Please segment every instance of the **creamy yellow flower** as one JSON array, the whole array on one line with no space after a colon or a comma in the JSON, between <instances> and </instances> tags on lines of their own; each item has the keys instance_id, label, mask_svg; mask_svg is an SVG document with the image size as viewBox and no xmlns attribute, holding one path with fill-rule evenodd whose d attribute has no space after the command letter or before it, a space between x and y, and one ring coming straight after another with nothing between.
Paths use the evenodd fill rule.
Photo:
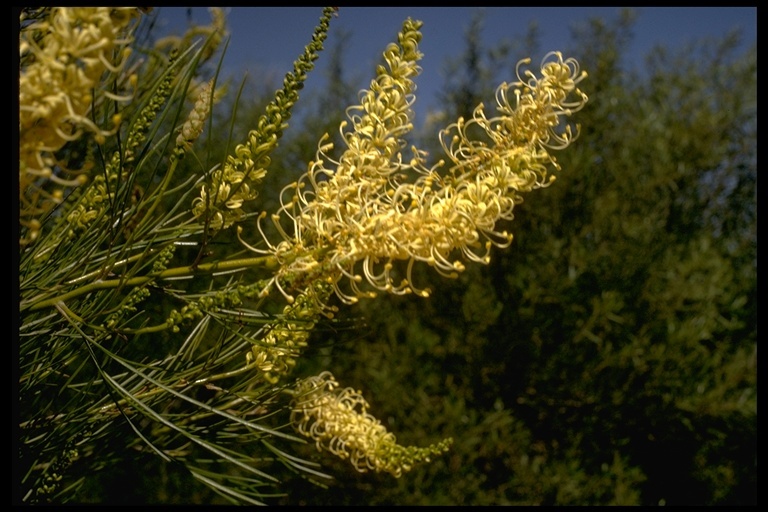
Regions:
<instances>
[{"instance_id":1,"label":"creamy yellow flower","mask_svg":"<svg viewBox=\"0 0 768 512\"><path fill-rule=\"evenodd\" d=\"M358 391L348 388L341 389L331 373L326 371L316 376L299 381L294 390L296 397L292 405L291 421L299 433L314 440L319 450L328 450L344 460L348 459L359 472L387 472L398 478L417 464L430 461L430 457L446 451L452 442L450 438L425 448L401 446L397 444L395 436L367 411L369 405Z\"/></svg>"},{"instance_id":2,"label":"creamy yellow flower","mask_svg":"<svg viewBox=\"0 0 768 512\"><path fill-rule=\"evenodd\" d=\"M122 61L113 62L112 51L130 42L123 37L126 28L139 12L134 8L77 8L53 7L47 20L37 22L23 30L20 35L20 54L29 58L29 64L23 67L20 74L20 158L27 173L50 171L50 162L45 155L59 149L68 141L78 138L84 129L99 135L103 132L85 115L91 106L93 89L97 88L104 71L117 72Z\"/></svg>"},{"instance_id":3,"label":"creamy yellow flower","mask_svg":"<svg viewBox=\"0 0 768 512\"><path fill-rule=\"evenodd\" d=\"M101 142L116 130L120 120L119 116L113 119L113 125L105 128L96 125L88 115L94 101L93 91L101 88L103 73L118 73L130 52L129 27L133 19L139 16L137 8L80 7L52 7L48 16L23 27L20 33L19 48L22 61L19 79L19 103L20 211L22 224L30 229L26 243L37 237L35 217L43 214L59 201L62 195L59 189L50 190L49 181L63 187L79 186L85 181L85 175L69 178L63 173L67 171L66 162L57 162L53 154L69 142L77 139L87 132L93 134L96 140ZM100 91L104 96L119 99L107 91Z\"/></svg>"},{"instance_id":4,"label":"creamy yellow flower","mask_svg":"<svg viewBox=\"0 0 768 512\"><path fill-rule=\"evenodd\" d=\"M347 110L349 120L340 126L346 148L337 162L327 156L333 146L321 139L316 160L310 163L306 174L283 190L280 210L272 217L284 240L274 246L265 238L268 249L283 265L274 283L321 277L333 283L338 296L348 304L373 293L360 287L365 280L374 289L397 294L415 292L426 297L428 291L414 287L411 270L416 262L424 262L445 276L454 277L465 268L462 260L487 263L492 246L509 246L513 235L496 227L500 221L512 219L514 206L523 200L521 194L549 184L548 167L559 168L551 151L567 147L579 132L562 120L582 108L588 99L576 86L585 78L576 61L554 52L546 56L540 67L540 77L518 66L517 81L497 88L497 116L487 117L482 103L468 120L460 119L440 133L441 142L450 160L448 169L441 173L442 162L427 168L425 153L414 147L407 153L404 137L412 128L413 79L418 73L420 22L407 20L399 37L399 45L390 45L384 53L386 66L380 66L370 88L360 94L360 104ZM472 138L479 127L485 135L480 139ZM405 269L397 269L397 261L407 262Z\"/></svg>"}]
</instances>

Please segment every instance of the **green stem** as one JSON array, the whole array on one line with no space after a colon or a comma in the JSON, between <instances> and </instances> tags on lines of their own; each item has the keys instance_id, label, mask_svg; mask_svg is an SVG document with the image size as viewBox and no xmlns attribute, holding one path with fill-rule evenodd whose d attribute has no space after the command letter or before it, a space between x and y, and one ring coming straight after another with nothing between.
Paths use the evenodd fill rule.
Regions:
<instances>
[{"instance_id":1,"label":"green stem","mask_svg":"<svg viewBox=\"0 0 768 512\"><path fill-rule=\"evenodd\" d=\"M99 269L66 282L66 285L73 285L87 281L105 273L104 268L99 268ZM123 266L129 263L137 261L146 256L147 252L142 252L111 264L110 270L113 271L115 268ZM149 249L149 254L158 251L158 249Z\"/></svg>"},{"instance_id":2,"label":"green stem","mask_svg":"<svg viewBox=\"0 0 768 512\"><path fill-rule=\"evenodd\" d=\"M94 291L128 286L132 287L142 285L158 279L162 280L171 278L190 277L202 274L208 274L223 271L236 270L254 267L259 267L271 270L277 269L280 265L274 256L262 256L254 258L244 258L199 265L195 267L191 266L178 267L142 276L125 279L101 280L87 284L64 294L32 304L28 309L34 311L53 306L60 301L65 301ZM22 304L22 311L25 305Z\"/></svg>"}]
</instances>

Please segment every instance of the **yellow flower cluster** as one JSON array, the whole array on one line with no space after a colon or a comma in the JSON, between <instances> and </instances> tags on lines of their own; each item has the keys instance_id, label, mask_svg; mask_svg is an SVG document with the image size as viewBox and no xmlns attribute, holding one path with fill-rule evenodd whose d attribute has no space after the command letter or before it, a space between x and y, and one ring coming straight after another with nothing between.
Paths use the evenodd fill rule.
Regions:
<instances>
[{"instance_id":1,"label":"yellow flower cluster","mask_svg":"<svg viewBox=\"0 0 768 512\"><path fill-rule=\"evenodd\" d=\"M60 202L62 192L47 192L41 187L49 180L63 186L75 186L82 183L82 179L69 179L54 172L54 166L65 172L65 167L55 160L54 154L68 142L80 138L84 132L91 132L99 142L115 130L120 119L114 119L115 126L107 130L96 125L87 115L93 103L93 90L99 88L104 71L118 73L131 49L125 47L130 41L126 36L130 22L140 14L136 8L82 8L52 7L48 16L23 27L20 33L20 55L22 60L19 81L20 171L20 193L23 217L44 214L46 201L54 203Z\"/></svg>"},{"instance_id":2,"label":"yellow flower cluster","mask_svg":"<svg viewBox=\"0 0 768 512\"><path fill-rule=\"evenodd\" d=\"M201 87L199 94L193 108L185 122L182 126L176 141L177 147L189 149L197 138L199 137L203 130L203 125L210 111L211 103L211 99L213 92L213 81L212 79Z\"/></svg>"},{"instance_id":3,"label":"yellow flower cluster","mask_svg":"<svg viewBox=\"0 0 768 512\"><path fill-rule=\"evenodd\" d=\"M324 449L343 459L348 459L359 472L387 472L398 478L417 464L430 461L430 457L445 452L453 441L448 439L425 448L415 447L405 447L397 444L395 436L367 411L369 405L360 393L350 388L341 389L332 374L326 371L316 376L299 381L295 389L296 397L292 405L291 421L298 432L314 440L319 450Z\"/></svg>"},{"instance_id":4,"label":"yellow flower cluster","mask_svg":"<svg viewBox=\"0 0 768 512\"><path fill-rule=\"evenodd\" d=\"M328 285L320 281L316 281L311 287L311 293L301 293L293 303L285 307L279 321L267 326L263 329L264 335L258 344L253 345L251 349L246 355L246 364L252 364L262 372L266 381L275 384L281 376L287 374L295 365L297 359L305 347L317 319L320 315L331 316L328 312L323 312L323 305L316 300L317 296L326 297L331 293Z\"/></svg>"},{"instance_id":5,"label":"yellow flower cluster","mask_svg":"<svg viewBox=\"0 0 768 512\"><path fill-rule=\"evenodd\" d=\"M237 145L233 155L228 155L222 167L212 171L207 182L202 188L199 196L193 200L193 214L199 218L206 218L207 226L213 230L226 229L245 218L246 214L243 205L257 197L257 187L265 176L270 160L269 154L276 146L291 116L291 111L298 98L298 91L302 88L308 72L312 69L327 35L330 18L335 12L334 8L326 7L310 42L305 48L304 52L294 63L294 69L284 77L282 89L278 90L263 115L259 119L256 127L249 132L246 142Z\"/></svg>"},{"instance_id":6,"label":"yellow flower cluster","mask_svg":"<svg viewBox=\"0 0 768 512\"><path fill-rule=\"evenodd\" d=\"M454 277L465 268L458 253L466 260L487 263L492 245L503 247L511 243L512 234L496 229L499 221L512 219L512 208L522 200L520 194L548 184L547 166L559 167L549 151L566 147L579 132L561 120L583 107L588 97L576 87L587 74L579 71L577 62L553 51L543 59L540 78L518 65L517 81L497 88L497 116L487 117L482 104L476 108L471 120L460 119L441 132L440 139L452 163L446 173L437 172L444 162L427 169L424 152L413 147L410 156L403 155L404 137L412 128L413 79L418 73L420 22L406 20L397 45L391 44L384 53L386 66L380 66L369 90L361 92L360 104L347 110L349 121L340 126L346 149L336 162L326 155L333 147L322 138L315 162L311 162L307 173L283 190L280 210L271 217L284 239L275 246L266 240L268 249L283 265L274 282L295 280L297 276L310 274L329 280L344 303L376 293L363 290L358 283L365 281L377 290L398 294L415 292L425 297L429 291L416 288L411 277L414 262L424 262L446 277ZM398 276L397 261L407 261L407 268ZM349 291L342 290L338 283L348 281ZM477 132L484 134L480 140L472 137Z\"/></svg>"},{"instance_id":7,"label":"yellow flower cluster","mask_svg":"<svg viewBox=\"0 0 768 512\"><path fill-rule=\"evenodd\" d=\"M254 169L254 163L250 149L248 145L237 145L235 158L229 157L223 168L215 169L211 175L211 185L202 185L200 195L193 202L193 212L196 217L201 217L209 210L213 212L209 225L214 230L225 228L245 218L245 213L242 209L244 202L255 199L258 195L255 185L259 184L266 175L266 170L262 168Z\"/></svg>"}]
</instances>

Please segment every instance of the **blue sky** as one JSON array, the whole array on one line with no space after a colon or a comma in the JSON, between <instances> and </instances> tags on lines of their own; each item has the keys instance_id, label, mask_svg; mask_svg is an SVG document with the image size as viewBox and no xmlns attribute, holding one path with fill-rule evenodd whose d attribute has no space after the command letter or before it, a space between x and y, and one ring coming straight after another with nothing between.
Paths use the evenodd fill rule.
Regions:
<instances>
[{"instance_id":1,"label":"blue sky","mask_svg":"<svg viewBox=\"0 0 768 512\"><path fill-rule=\"evenodd\" d=\"M331 47L334 38L349 31L350 35L346 56L350 77L363 79L361 86L367 85L386 45L394 40L403 20L409 17L423 21L421 51L425 54L420 64L424 71L417 81L416 115L423 116L426 110L436 106L433 96L440 86L445 60L461 53L464 47L464 33L477 7L342 7L337 18L333 19L326 46ZM269 75L278 85L308 41L322 11L321 7L239 7L227 9L231 40L224 63L224 72L240 80L246 72L253 79ZM742 31L745 47L756 41L757 11L756 7L681 7L659 8L644 7L635 9L638 14L629 55L629 66L640 66L645 53L656 44L678 47L706 37L720 37L733 30ZM489 45L523 36L530 22L536 20L539 26L542 52L553 50L569 51L572 29L592 17L614 20L621 10L616 7L483 7L485 13L481 37ZM188 22L187 8L156 8L159 33L181 33ZM322 68L324 62L322 54L317 69L309 78L306 91L311 91L322 83ZM194 7L191 11L193 21L207 24L210 19L206 7Z\"/></svg>"}]
</instances>

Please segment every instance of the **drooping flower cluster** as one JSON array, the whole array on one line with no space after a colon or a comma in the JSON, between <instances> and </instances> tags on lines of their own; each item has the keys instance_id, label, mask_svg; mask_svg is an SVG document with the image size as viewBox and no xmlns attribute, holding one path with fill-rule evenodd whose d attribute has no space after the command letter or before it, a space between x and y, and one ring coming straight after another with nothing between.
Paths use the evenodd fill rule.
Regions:
<instances>
[{"instance_id":1,"label":"drooping flower cluster","mask_svg":"<svg viewBox=\"0 0 768 512\"><path fill-rule=\"evenodd\" d=\"M30 230L23 244L34 239L39 228L37 218L63 199L62 189L47 186L50 181L62 187L77 186L85 181L86 175L66 175L69 171L62 162L57 162L54 154L68 142L79 139L85 132L92 133L98 142L118 128L119 118L112 120L114 126L99 127L88 115L94 101L93 93L104 81L101 76L106 72L119 73L130 51L128 29L133 19L139 16L138 8L84 7L80 8L52 7L48 15L23 26L20 35L19 118L20 138L19 142L21 221ZM108 91L100 91L106 96L112 97Z\"/></svg>"},{"instance_id":2,"label":"drooping flower cluster","mask_svg":"<svg viewBox=\"0 0 768 512\"><path fill-rule=\"evenodd\" d=\"M430 461L430 457L445 452L452 442L450 438L425 448L415 447L405 447L397 444L395 436L367 411L369 405L358 391L348 388L342 389L331 373L326 371L316 376L299 381L294 389L296 397L292 405L291 420L299 433L314 440L318 449L325 449L344 459L348 459L359 472L387 472L398 478L417 464Z\"/></svg>"},{"instance_id":3,"label":"drooping flower cluster","mask_svg":"<svg viewBox=\"0 0 768 512\"><path fill-rule=\"evenodd\" d=\"M446 173L439 172L442 162L427 169L424 152L413 147L409 156L402 154L407 142L402 138L412 129L413 78L418 74L420 22L406 20L397 45L391 44L383 54L387 66L380 66L369 90L361 92L360 104L350 108L341 129L346 149L337 162L326 155L333 147L321 140L316 160L310 163L308 172L282 192L282 207L272 218L284 239L274 246L266 239L268 249L283 265L276 285L312 274L332 281L338 296L348 304L373 293L358 286L364 281L377 290L398 294L415 292L426 297L429 293L414 286L411 272L415 262L423 262L450 278L464 269L463 259L487 264L491 247L511 244L512 234L497 228L499 221L512 219L512 208L522 200L520 194L549 184L547 166L558 167L551 150L565 148L579 132L563 122L563 118L581 109L588 99L576 86L587 74L579 71L577 62L553 51L543 59L540 78L518 65L517 82L500 85L497 94L497 116L487 117L482 104L475 109L471 120L460 119L441 132L441 142L451 161ZM408 262L405 271L398 274L397 261ZM473 132L484 132L483 139L473 139ZM339 283L347 280L349 290L343 290Z\"/></svg>"}]
</instances>

